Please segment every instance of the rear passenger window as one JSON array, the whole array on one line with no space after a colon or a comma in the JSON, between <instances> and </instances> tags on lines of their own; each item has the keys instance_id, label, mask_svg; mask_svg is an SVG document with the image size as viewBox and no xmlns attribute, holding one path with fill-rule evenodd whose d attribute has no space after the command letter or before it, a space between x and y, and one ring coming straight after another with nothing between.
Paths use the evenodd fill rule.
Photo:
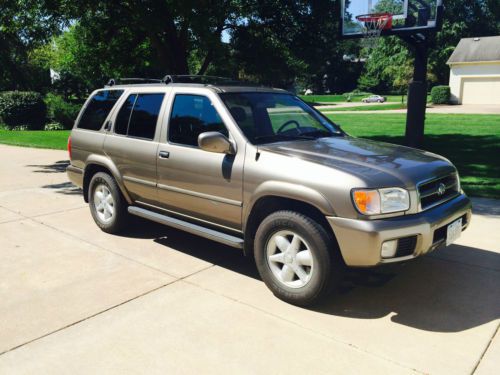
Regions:
<instances>
[{"instance_id":1,"label":"rear passenger window","mask_svg":"<svg viewBox=\"0 0 500 375\"><path fill-rule=\"evenodd\" d=\"M91 98L82 115L78 124L78 128L92 130L100 130L106 118L117 101L123 93L123 90L104 90L98 92Z\"/></svg>"},{"instance_id":2,"label":"rear passenger window","mask_svg":"<svg viewBox=\"0 0 500 375\"><path fill-rule=\"evenodd\" d=\"M211 102L206 96L178 94L175 98L169 124L168 137L170 142L193 146L198 146L198 137L200 133L211 131L216 131L228 136L228 132L226 128Z\"/></svg>"},{"instance_id":3,"label":"rear passenger window","mask_svg":"<svg viewBox=\"0 0 500 375\"><path fill-rule=\"evenodd\" d=\"M132 94L127 99L120 110L116 119L115 128L115 133L124 135L152 140L154 137L160 109L164 98L164 94Z\"/></svg>"},{"instance_id":4,"label":"rear passenger window","mask_svg":"<svg viewBox=\"0 0 500 375\"><path fill-rule=\"evenodd\" d=\"M115 133L120 134L126 135L128 130L128 126L130 119L130 117L137 95L135 94L130 95L122 106L119 112L115 121L115 128L114 126Z\"/></svg>"}]
</instances>

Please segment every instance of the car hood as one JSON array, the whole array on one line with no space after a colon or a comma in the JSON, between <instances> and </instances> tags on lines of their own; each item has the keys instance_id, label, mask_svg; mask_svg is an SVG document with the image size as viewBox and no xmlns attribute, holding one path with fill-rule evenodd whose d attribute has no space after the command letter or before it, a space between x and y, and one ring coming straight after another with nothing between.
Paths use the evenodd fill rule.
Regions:
<instances>
[{"instance_id":1,"label":"car hood","mask_svg":"<svg viewBox=\"0 0 500 375\"><path fill-rule=\"evenodd\" d=\"M445 175L456 171L455 167L444 157L425 151L397 145L346 136L338 137L321 138L313 140L302 140L274 143L259 146L259 151L277 153L330 167L358 177L366 182L368 186L393 186L402 185L410 187L421 181Z\"/></svg>"}]
</instances>

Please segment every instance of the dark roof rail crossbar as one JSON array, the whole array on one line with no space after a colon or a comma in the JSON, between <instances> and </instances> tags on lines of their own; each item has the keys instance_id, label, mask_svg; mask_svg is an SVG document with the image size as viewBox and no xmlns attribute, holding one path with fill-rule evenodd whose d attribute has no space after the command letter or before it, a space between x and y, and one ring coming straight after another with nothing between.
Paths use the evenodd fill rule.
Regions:
<instances>
[{"instance_id":1,"label":"dark roof rail crossbar","mask_svg":"<svg viewBox=\"0 0 500 375\"><path fill-rule=\"evenodd\" d=\"M253 84L235 79L226 77L199 75L166 75L163 79L141 78L111 78L106 85L106 87L110 87L121 84L125 85L130 84L137 84L160 83L166 84L166 85L174 83L192 84L215 85L230 86L241 85L243 84L247 86L258 86L260 85Z\"/></svg>"},{"instance_id":2,"label":"dark roof rail crossbar","mask_svg":"<svg viewBox=\"0 0 500 375\"><path fill-rule=\"evenodd\" d=\"M160 83L164 82L160 79L146 78L115 78L117 79L111 78L108 82L106 86L113 86L120 83L128 84L139 83Z\"/></svg>"},{"instance_id":3,"label":"dark roof rail crossbar","mask_svg":"<svg viewBox=\"0 0 500 375\"><path fill-rule=\"evenodd\" d=\"M176 83L181 83L204 84L211 85L230 84L228 85L242 83L239 81L231 78L225 77L214 76L200 75L166 75L162 80L165 84Z\"/></svg>"}]
</instances>

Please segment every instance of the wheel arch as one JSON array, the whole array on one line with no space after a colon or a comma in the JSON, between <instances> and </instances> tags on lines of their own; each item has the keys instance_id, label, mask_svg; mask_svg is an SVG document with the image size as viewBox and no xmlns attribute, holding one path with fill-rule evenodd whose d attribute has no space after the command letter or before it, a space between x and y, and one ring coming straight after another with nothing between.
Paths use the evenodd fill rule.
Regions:
<instances>
[{"instance_id":1,"label":"wheel arch","mask_svg":"<svg viewBox=\"0 0 500 375\"><path fill-rule=\"evenodd\" d=\"M90 157L87 161L84 171L83 182L83 188L82 186L84 200L88 203L89 197L88 193L90 182L92 178L95 174L99 172L103 172L108 174L112 176L116 182L120 190L128 204L132 204L132 201L125 187L122 182L118 169L108 159L99 157Z\"/></svg>"},{"instance_id":2,"label":"wheel arch","mask_svg":"<svg viewBox=\"0 0 500 375\"><path fill-rule=\"evenodd\" d=\"M326 218L325 212L316 206L303 200L275 195L270 194L258 198L251 207L244 226L244 236L245 240L244 247L244 254L252 257L254 249L254 239L258 227L264 218L274 212L284 210L294 211L305 215L318 222L331 235L336 244L336 237Z\"/></svg>"}]
</instances>

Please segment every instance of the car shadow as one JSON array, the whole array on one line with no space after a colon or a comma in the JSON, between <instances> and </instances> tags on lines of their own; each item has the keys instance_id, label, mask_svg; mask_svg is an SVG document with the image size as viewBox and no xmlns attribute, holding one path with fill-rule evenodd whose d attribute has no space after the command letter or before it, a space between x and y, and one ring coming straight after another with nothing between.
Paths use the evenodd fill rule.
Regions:
<instances>
[{"instance_id":1,"label":"car shadow","mask_svg":"<svg viewBox=\"0 0 500 375\"><path fill-rule=\"evenodd\" d=\"M26 165L26 167L33 168L38 168L32 172L37 173L62 173L66 172L66 168L70 164L69 160L60 160L62 161L57 161L51 164L41 165Z\"/></svg>"},{"instance_id":2,"label":"car shadow","mask_svg":"<svg viewBox=\"0 0 500 375\"><path fill-rule=\"evenodd\" d=\"M244 257L241 250L237 249L178 230L156 223L145 220L138 217L134 217L127 231L123 236L127 237L151 239L157 243L196 258L203 260L207 262L254 279L261 280L252 258Z\"/></svg>"},{"instance_id":3,"label":"car shadow","mask_svg":"<svg viewBox=\"0 0 500 375\"><path fill-rule=\"evenodd\" d=\"M392 322L427 331L444 332L459 332L485 324L500 318L500 254L485 250L461 245L454 245L430 255L404 264L367 269L351 269L346 271L340 291L336 292L326 302L309 309L319 313L357 319L379 319L389 316ZM244 257L240 251L202 238L156 224L145 223L126 235L132 237L139 236L152 239L157 243L239 274L258 280L261 280L252 259Z\"/></svg>"},{"instance_id":4,"label":"car shadow","mask_svg":"<svg viewBox=\"0 0 500 375\"><path fill-rule=\"evenodd\" d=\"M42 188L47 189L51 189L55 190L56 193L66 195L82 195L83 191L79 188L70 182L66 182L62 183L52 184L47 185L43 185Z\"/></svg>"},{"instance_id":5,"label":"car shadow","mask_svg":"<svg viewBox=\"0 0 500 375\"><path fill-rule=\"evenodd\" d=\"M333 298L313 310L326 314L361 319L378 319L389 316L392 322L427 331L444 332L459 332L491 322L500 318L500 254L468 246L453 245L448 248L405 264L379 268L358 272L351 272L347 279L351 283Z\"/></svg>"}]
</instances>

